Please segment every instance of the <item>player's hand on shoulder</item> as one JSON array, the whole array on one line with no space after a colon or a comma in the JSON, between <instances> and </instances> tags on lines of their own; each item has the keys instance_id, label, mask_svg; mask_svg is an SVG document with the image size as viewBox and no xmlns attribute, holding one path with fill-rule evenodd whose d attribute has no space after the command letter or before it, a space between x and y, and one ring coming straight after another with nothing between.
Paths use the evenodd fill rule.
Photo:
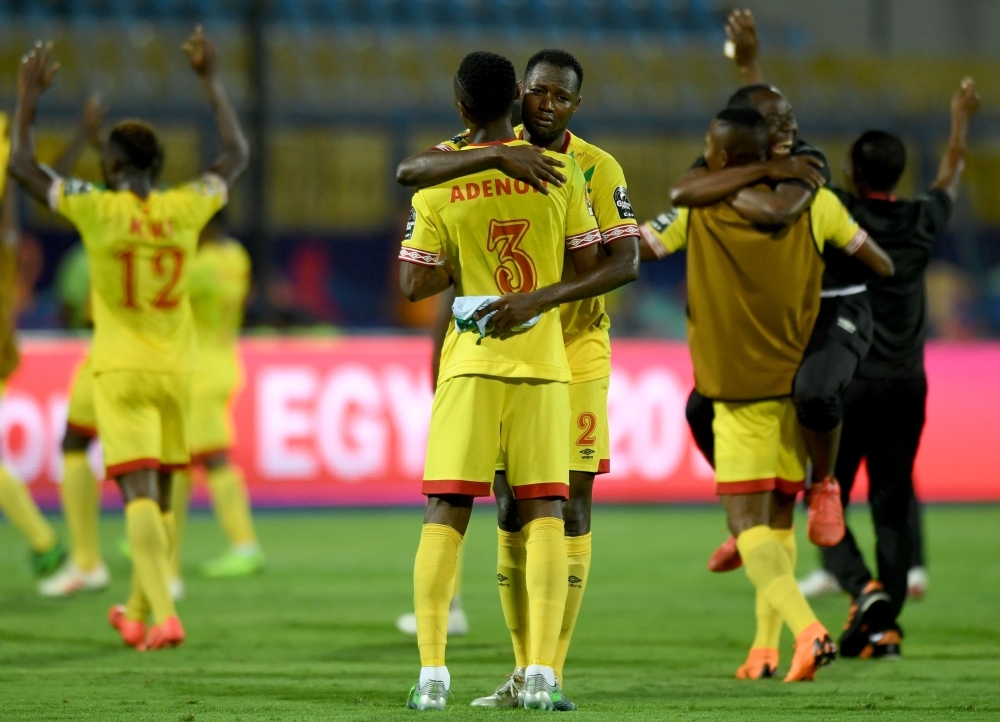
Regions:
<instances>
[{"instance_id":1,"label":"player's hand on shoulder","mask_svg":"<svg viewBox=\"0 0 1000 722\"><path fill-rule=\"evenodd\" d=\"M58 62L51 61L52 41L44 43L36 40L31 51L21 58L21 62L18 74L18 92L21 97L32 95L38 97L50 86L60 66Z\"/></svg>"},{"instance_id":2,"label":"player's hand on shoulder","mask_svg":"<svg viewBox=\"0 0 1000 722\"><path fill-rule=\"evenodd\" d=\"M510 335L514 329L528 321L542 312L542 302L535 293L509 293L477 312L474 317L477 321L494 311L497 311L489 320L485 330L487 335L497 338L503 338Z\"/></svg>"},{"instance_id":3,"label":"player's hand on shoulder","mask_svg":"<svg viewBox=\"0 0 1000 722\"><path fill-rule=\"evenodd\" d=\"M770 159L767 163L768 176L772 181L799 180L804 182L814 189L822 187L825 183L825 179L819 170L824 165L818 158L808 155L800 155Z\"/></svg>"},{"instance_id":4,"label":"player's hand on shoulder","mask_svg":"<svg viewBox=\"0 0 1000 722\"><path fill-rule=\"evenodd\" d=\"M954 95L951 102L951 109L953 117L963 117L966 119L970 118L978 111L981 101L980 94L976 88L975 83L971 77L966 76L961 82L961 87Z\"/></svg>"},{"instance_id":5,"label":"player's hand on shoulder","mask_svg":"<svg viewBox=\"0 0 1000 722\"><path fill-rule=\"evenodd\" d=\"M189 59L190 64L195 73L203 78L211 77L215 74L217 66L217 52L215 46L205 35L200 24L182 47Z\"/></svg>"},{"instance_id":6,"label":"player's hand on shoulder","mask_svg":"<svg viewBox=\"0 0 1000 722\"><path fill-rule=\"evenodd\" d=\"M565 167L565 163L556 158L545 154L543 150L532 145L524 144L517 145L502 145L496 146L499 160L497 168L510 177L523 180L541 192L548 194L546 183L561 187L567 178L556 169Z\"/></svg>"}]
</instances>

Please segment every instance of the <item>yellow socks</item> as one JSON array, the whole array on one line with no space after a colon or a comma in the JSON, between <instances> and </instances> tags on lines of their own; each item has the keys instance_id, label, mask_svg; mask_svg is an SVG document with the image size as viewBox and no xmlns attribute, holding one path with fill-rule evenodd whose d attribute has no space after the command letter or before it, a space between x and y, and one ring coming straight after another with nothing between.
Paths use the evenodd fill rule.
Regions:
<instances>
[{"instance_id":1,"label":"yellow socks","mask_svg":"<svg viewBox=\"0 0 1000 722\"><path fill-rule=\"evenodd\" d=\"M422 667L444 667L450 604L453 596L458 551L462 541L462 535L449 526L437 524L423 524L414 567L414 606L417 625L417 638Z\"/></svg>"},{"instance_id":2,"label":"yellow socks","mask_svg":"<svg viewBox=\"0 0 1000 722\"><path fill-rule=\"evenodd\" d=\"M125 617L134 621L146 621L151 613L150 603L143 592L137 575L133 572L131 594L125 605Z\"/></svg>"},{"instance_id":3,"label":"yellow socks","mask_svg":"<svg viewBox=\"0 0 1000 722\"><path fill-rule=\"evenodd\" d=\"M27 539L32 550L37 553L43 553L52 549L58 541L50 524L45 520L24 484L15 478L5 465L0 464L0 509L7 516L8 520L18 528Z\"/></svg>"},{"instance_id":4,"label":"yellow socks","mask_svg":"<svg viewBox=\"0 0 1000 722\"><path fill-rule=\"evenodd\" d=\"M191 490L191 476L189 471L177 471L172 475L171 484L171 512L173 519L173 536L170 557L170 569L171 579L181 579L181 555L183 539L190 502Z\"/></svg>"},{"instance_id":5,"label":"yellow socks","mask_svg":"<svg viewBox=\"0 0 1000 722\"><path fill-rule=\"evenodd\" d=\"M757 629L752 648L779 649L780 637L783 622L780 613L771 606L759 590L756 596L756 611ZM797 548L793 529L772 529L788 558L793 574L796 568L797 560Z\"/></svg>"},{"instance_id":6,"label":"yellow socks","mask_svg":"<svg viewBox=\"0 0 1000 722\"><path fill-rule=\"evenodd\" d=\"M568 569L568 588L561 630L558 642L554 667L555 674L561 685L563 678L563 669L585 592L591 564L592 535L590 533L580 536L566 538Z\"/></svg>"},{"instance_id":7,"label":"yellow socks","mask_svg":"<svg viewBox=\"0 0 1000 722\"><path fill-rule=\"evenodd\" d=\"M159 505L150 499L140 498L129 502L125 508L126 530L133 557L133 573L137 579L142 592L148 600L152 610L155 624L160 624L167 618L176 614L169 587L169 539Z\"/></svg>"},{"instance_id":8,"label":"yellow socks","mask_svg":"<svg viewBox=\"0 0 1000 722\"><path fill-rule=\"evenodd\" d=\"M563 519L544 517L524 525L522 531L525 541L526 560L525 583L528 598L530 637L529 665L552 667L554 663L566 604L568 567Z\"/></svg>"},{"instance_id":9,"label":"yellow socks","mask_svg":"<svg viewBox=\"0 0 1000 722\"><path fill-rule=\"evenodd\" d=\"M80 570L86 572L91 571L102 562L98 532L100 508L100 489L91 469L85 452L81 451L65 452L63 458L63 478L60 491L64 515L68 529L73 564Z\"/></svg>"},{"instance_id":10,"label":"yellow socks","mask_svg":"<svg viewBox=\"0 0 1000 722\"><path fill-rule=\"evenodd\" d=\"M228 464L207 471L208 484L214 510L217 518L231 546L238 547L248 547L258 545L251 517L250 505L242 473L236 465Z\"/></svg>"},{"instance_id":11,"label":"yellow socks","mask_svg":"<svg viewBox=\"0 0 1000 722\"><path fill-rule=\"evenodd\" d=\"M775 531L764 525L759 525L747 530L738 536L737 545L746 568L747 575L768 604L775 609L796 636L809 625L817 620L808 603L797 586L788 554Z\"/></svg>"},{"instance_id":12,"label":"yellow socks","mask_svg":"<svg viewBox=\"0 0 1000 722\"><path fill-rule=\"evenodd\" d=\"M501 603L506 623L510 632L515 656L515 666L519 668L527 668L530 643L530 629L527 588L525 580L526 560L525 540L521 532L508 532L498 528L498 555L497 574Z\"/></svg>"},{"instance_id":13,"label":"yellow socks","mask_svg":"<svg viewBox=\"0 0 1000 722\"><path fill-rule=\"evenodd\" d=\"M456 567L453 596L450 605L450 609L461 609L461 598L464 562L464 544L459 546L456 562Z\"/></svg>"}]
</instances>

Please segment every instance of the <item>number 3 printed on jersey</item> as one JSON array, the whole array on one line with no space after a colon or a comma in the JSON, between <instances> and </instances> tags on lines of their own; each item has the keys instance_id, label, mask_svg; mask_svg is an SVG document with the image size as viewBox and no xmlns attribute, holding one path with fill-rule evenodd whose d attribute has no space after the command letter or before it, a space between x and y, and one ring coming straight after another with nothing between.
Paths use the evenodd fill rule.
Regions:
<instances>
[{"instance_id":1,"label":"number 3 printed on jersey","mask_svg":"<svg viewBox=\"0 0 1000 722\"><path fill-rule=\"evenodd\" d=\"M172 310L180 304L180 298L174 294L182 273L184 262L184 254L181 248L168 246L157 250L151 260L153 274L159 278L165 278L165 282L156 295L151 305L155 310ZM138 310L140 309L136 296L136 248L131 246L114 255L123 264L123 295L121 307Z\"/></svg>"},{"instance_id":2,"label":"number 3 printed on jersey","mask_svg":"<svg viewBox=\"0 0 1000 722\"><path fill-rule=\"evenodd\" d=\"M505 221L491 220L487 242L487 251L496 252L500 264L496 269L494 275L497 286L502 293L512 293L529 292L535 289L537 282L537 272L533 260L520 246L530 226L529 220L511 220Z\"/></svg>"}]
</instances>

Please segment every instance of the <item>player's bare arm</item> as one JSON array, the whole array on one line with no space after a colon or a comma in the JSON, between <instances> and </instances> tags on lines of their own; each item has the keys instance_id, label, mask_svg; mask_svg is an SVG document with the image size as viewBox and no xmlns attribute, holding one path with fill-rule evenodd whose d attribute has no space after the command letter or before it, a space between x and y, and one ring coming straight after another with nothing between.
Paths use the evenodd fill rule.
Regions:
<instances>
[{"instance_id":1,"label":"player's bare arm","mask_svg":"<svg viewBox=\"0 0 1000 722\"><path fill-rule=\"evenodd\" d=\"M809 206L814 194L808 189L790 184L781 184L774 190L758 188L746 188L740 191L731 202L732 207L745 218L756 224L768 226L785 226L795 221Z\"/></svg>"},{"instance_id":2,"label":"player's bare arm","mask_svg":"<svg viewBox=\"0 0 1000 722\"><path fill-rule=\"evenodd\" d=\"M671 201L674 206L699 207L713 205L749 186L767 179L780 183L789 180L797 180L805 183L812 189L817 189L825 184L825 180L819 170L823 164L819 159L812 156L785 156L758 163L729 168L711 173L705 167L693 168L680 178L671 189Z\"/></svg>"},{"instance_id":3,"label":"player's bare arm","mask_svg":"<svg viewBox=\"0 0 1000 722\"><path fill-rule=\"evenodd\" d=\"M881 277L889 277L894 275L895 271L893 261L880 245L869 236L853 254L854 258L870 268L875 274Z\"/></svg>"},{"instance_id":4,"label":"player's bare arm","mask_svg":"<svg viewBox=\"0 0 1000 722\"><path fill-rule=\"evenodd\" d=\"M503 336L538 314L567 303L603 295L637 279L639 275L639 240L636 235L617 239L601 248L600 244L595 244L569 254L577 275L531 292L507 294L477 313L477 319L496 310L487 327L487 333L496 336Z\"/></svg>"},{"instance_id":5,"label":"player's bare arm","mask_svg":"<svg viewBox=\"0 0 1000 722\"><path fill-rule=\"evenodd\" d=\"M432 331L432 341L433 347L431 363L432 369L432 389L436 389L439 374L441 354L448 329L452 322L453 316L452 308L455 297L455 292L453 286L441 294L435 322Z\"/></svg>"},{"instance_id":6,"label":"player's bare arm","mask_svg":"<svg viewBox=\"0 0 1000 722\"><path fill-rule=\"evenodd\" d=\"M396 176L397 182L406 187L429 187L464 176L487 170L498 170L513 178L523 180L542 193L548 193L547 184L561 186L567 178L557 170L566 164L555 157L544 154L543 149L530 145L501 145L465 150L458 152L449 152L432 149L410 157L398 164Z\"/></svg>"},{"instance_id":7,"label":"player's bare arm","mask_svg":"<svg viewBox=\"0 0 1000 722\"><path fill-rule=\"evenodd\" d=\"M437 295L448 289L453 283L452 275L446 263L430 266L406 262L401 262L399 278L402 294L410 301L417 301Z\"/></svg>"},{"instance_id":8,"label":"player's bare arm","mask_svg":"<svg viewBox=\"0 0 1000 722\"><path fill-rule=\"evenodd\" d=\"M203 81L208 94L223 147L222 155L215 161L211 170L222 178L230 188L245 170L249 162L249 146L238 119L218 74L218 54L214 45L204 34L202 29L199 25L193 34L184 45L183 49L187 55L192 69Z\"/></svg>"},{"instance_id":9,"label":"player's bare arm","mask_svg":"<svg viewBox=\"0 0 1000 722\"><path fill-rule=\"evenodd\" d=\"M951 103L951 132L948 145L941 159L936 180L932 187L946 191L953 200L957 198L960 179L965 166L968 128L971 119L979 109L981 100L972 78L967 77L962 80L960 88L953 97Z\"/></svg>"},{"instance_id":10,"label":"player's bare arm","mask_svg":"<svg viewBox=\"0 0 1000 722\"><path fill-rule=\"evenodd\" d=\"M759 44L754 17L749 9L741 10L737 9L732 12L727 20L725 29L728 41L725 47L727 57L732 58L740 72L744 85L750 85L763 83L763 74L758 66Z\"/></svg>"},{"instance_id":11,"label":"player's bare arm","mask_svg":"<svg viewBox=\"0 0 1000 722\"><path fill-rule=\"evenodd\" d=\"M103 140L102 131L106 109L103 105L99 96L93 93L87 100L82 110L77 130L73 138L67 147L53 164L52 168L59 177L67 177L71 175L76 164L81 156L88 146L100 152Z\"/></svg>"},{"instance_id":12,"label":"player's bare arm","mask_svg":"<svg viewBox=\"0 0 1000 722\"><path fill-rule=\"evenodd\" d=\"M51 59L52 43L37 41L29 53L22 57L18 73L18 102L15 110L11 134L11 154L8 171L32 196L44 204L48 204L48 195L54 177L36 161L34 123L40 98L51 84L60 65Z\"/></svg>"}]
</instances>

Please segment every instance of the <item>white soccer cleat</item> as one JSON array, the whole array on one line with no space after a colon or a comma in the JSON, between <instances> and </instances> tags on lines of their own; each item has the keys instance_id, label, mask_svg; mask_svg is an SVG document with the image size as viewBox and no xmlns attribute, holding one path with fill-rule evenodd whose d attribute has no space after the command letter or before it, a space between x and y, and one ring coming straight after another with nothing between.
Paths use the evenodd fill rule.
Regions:
<instances>
[{"instance_id":1,"label":"white soccer cleat","mask_svg":"<svg viewBox=\"0 0 1000 722\"><path fill-rule=\"evenodd\" d=\"M174 578L170 580L170 593L174 602L184 599L186 591L184 581L180 578Z\"/></svg>"},{"instance_id":2,"label":"white soccer cleat","mask_svg":"<svg viewBox=\"0 0 1000 722\"><path fill-rule=\"evenodd\" d=\"M516 668L496 690L492 695L475 699L470 705L474 707L501 708L518 708L524 706L525 683L525 668Z\"/></svg>"},{"instance_id":3,"label":"white soccer cleat","mask_svg":"<svg viewBox=\"0 0 1000 722\"><path fill-rule=\"evenodd\" d=\"M523 706L527 709L549 711L575 711L577 706L564 697L555 678L553 668L539 665L530 665L525 672L526 683Z\"/></svg>"},{"instance_id":4,"label":"white soccer cleat","mask_svg":"<svg viewBox=\"0 0 1000 722\"><path fill-rule=\"evenodd\" d=\"M424 711L441 711L445 709L447 701L450 695L450 674L446 666L439 667L422 667L418 683L411 688L406 705L408 709Z\"/></svg>"},{"instance_id":5,"label":"white soccer cleat","mask_svg":"<svg viewBox=\"0 0 1000 722\"><path fill-rule=\"evenodd\" d=\"M798 580L798 585L803 595L807 598L815 598L839 593L843 591L836 578L833 574L826 570L821 568L814 571L802 579Z\"/></svg>"},{"instance_id":6,"label":"white soccer cleat","mask_svg":"<svg viewBox=\"0 0 1000 722\"><path fill-rule=\"evenodd\" d=\"M79 592L91 592L106 589L110 584L110 576L107 566L102 562L92 570L85 572L76 567L71 561L67 561L55 574L39 582L38 591L42 596L54 598L67 597Z\"/></svg>"},{"instance_id":7,"label":"white soccer cleat","mask_svg":"<svg viewBox=\"0 0 1000 722\"><path fill-rule=\"evenodd\" d=\"M449 615L448 634L454 636L461 636L467 634L469 630L469 625L467 616L462 608L458 607L450 610ZM398 617L396 621L396 626L399 631L405 634L413 636L417 635L417 627L415 613L407 613Z\"/></svg>"},{"instance_id":8,"label":"white soccer cleat","mask_svg":"<svg viewBox=\"0 0 1000 722\"><path fill-rule=\"evenodd\" d=\"M929 578L926 568L922 567L913 567L908 571L907 580L907 598L914 600L921 600L927 592L929 584Z\"/></svg>"}]
</instances>

